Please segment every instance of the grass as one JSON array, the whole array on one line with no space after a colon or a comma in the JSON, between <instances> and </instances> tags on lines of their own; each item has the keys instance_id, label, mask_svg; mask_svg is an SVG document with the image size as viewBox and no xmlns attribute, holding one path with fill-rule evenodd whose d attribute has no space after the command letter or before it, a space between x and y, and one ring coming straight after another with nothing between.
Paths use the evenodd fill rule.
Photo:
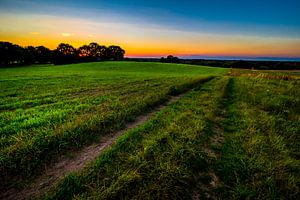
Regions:
<instances>
[{"instance_id":1,"label":"grass","mask_svg":"<svg viewBox=\"0 0 300 200\"><path fill-rule=\"evenodd\" d=\"M98 157L94 163L85 171L79 174L71 174L60 184L55 192L48 195L45 199L96 199L100 197L104 199L114 199L118 198L131 199L180 199L191 198L194 191L199 189L197 183L199 180L206 182L209 177L203 177L199 174L208 170L208 159L206 154L202 148L210 135L204 131L209 126L207 122L212 116L222 99L228 79L223 78L211 81L186 95L178 102L171 105L163 111L158 113L153 119L137 129L130 131L121 137L113 147ZM216 93L213 91L220 91Z\"/></svg>"},{"instance_id":2,"label":"grass","mask_svg":"<svg viewBox=\"0 0 300 200\"><path fill-rule=\"evenodd\" d=\"M299 149L300 117L299 81L288 81L262 78L258 79L239 77L231 79L230 87L232 95L230 104L228 106L229 113L226 122L226 140L221 150L221 157L217 165L218 171L224 182L230 189L227 190L225 196L230 196L236 199L254 198L257 199L296 199L299 197L300 174Z\"/></svg>"},{"instance_id":3,"label":"grass","mask_svg":"<svg viewBox=\"0 0 300 200\"><path fill-rule=\"evenodd\" d=\"M300 130L300 85L298 72L276 71L230 70L226 75L226 69L172 64L121 62L94 63L58 66L43 66L23 68L1 69L0 77L2 94L1 99L0 125L1 141L1 169L31 175L37 173L33 169L37 169L66 150L72 148L79 148L95 139L95 136L102 135L121 128L137 116L148 111L153 107L165 101L172 95L187 92L182 98L168 106L142 125L123 134L111 148L107 149L82 171L67 175L50 191L40 197L42 199L229 199L299 199L300 190L299 136Z\"/></svg>"},{"instance_id":4,"label":"grass","mask_svg":"<svg viewBox=\"0 0 300 200\"><path fill-rule=\"evenodd\" d=\"M213 198L220 199L296 199L299 195L300 166L299 159L299 84L298 80L281 79L273 76L267 78L263 76L258 78L239 76L221 78L215 79L187 94L176 103L171 105L141 127L128 132L120 138L115 145L97 158L88 168L81 172L70 174L57 185L53 190L42 197L42 199L104 199L190 199L194 198L207 199ZM216 137L220 140L219 144L215 143Z\"/></svg>"},{"instance_id":5,"label":"grass","mask_svg":"<svg viewBox=\"0 0 300 200\"><path fill-rule=\"evenodd\" d=\"M90 141L95 141L95 137L120 129L128 122L133 120L138 115L148 111L154 106L166 101L172 95L180 93L201 82L207 81L209 77L222 74L226 71L220 68L198 67L183 65L152 63L114 62L103 62L99 63L92 63L58 66L38 66L0 69L1 94L0 105L0 171L7 176L14 174L30 177L38 173L42 167L63 151L72 148L79 148Z\"/></svg>"}]
</instances>

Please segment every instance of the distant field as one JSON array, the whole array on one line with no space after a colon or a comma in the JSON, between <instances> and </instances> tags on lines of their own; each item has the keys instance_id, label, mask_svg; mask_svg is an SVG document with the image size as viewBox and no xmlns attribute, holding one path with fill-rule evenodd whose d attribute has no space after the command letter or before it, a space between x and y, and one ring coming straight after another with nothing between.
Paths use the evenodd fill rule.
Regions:
<instances>
[{"instance_id":1,"label":"distant field","mask_svg":"<svg viewBox=\"0 0 300 200\"><path fill-rule=\"evenodd\" d=\"M30 177L43 172L42 168L51 160L73 148L79 148L93 141L98 137L123 128L129 122L167 100L173 95L185 93L180 99L158 112L141 126L129 130L122 135L113 146L107 149L82 171L70 174L61 180L55 187L40 198L45 199L203 199L295 199L299 198L300 172L299 150L300 138L300 81L298 72L259 71L216 68L176 64L121 62L101 62L95 63L55 66L38 66L0 69L1 92L0 115L1 173L8 177L14 174ZM5 180L10 184L14 184L13 180Z\"/></svg>"}]
</instances>

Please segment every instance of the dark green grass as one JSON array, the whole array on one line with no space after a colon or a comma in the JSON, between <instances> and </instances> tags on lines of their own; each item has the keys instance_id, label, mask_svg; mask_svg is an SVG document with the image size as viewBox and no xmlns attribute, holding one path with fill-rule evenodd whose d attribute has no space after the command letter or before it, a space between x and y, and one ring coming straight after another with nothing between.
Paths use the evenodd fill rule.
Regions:
<instances>
[{"instance_id":1,"label":"dark green grass","mask_svg":"<svg viewBox=\"0 0 300 200\"><path fill-rule=\"evenodd\" d=\"M147 111L174 95L195 88L178 101L169 106L139 128L129 131L119 138L116 144L107 150L82 172L70 174L42 198L49 199L188 199L198 196L202 199L209 197L223 199L295 199L299 198L300 172L299 153L300 113L300 89L299 77L296 72L275 72L243 70L232 70L229 77L219 77L205 83L212 76L221 76L226 73L225 69L182 65L152 63L105 62L74 65L0 69L1 104L0 121L1 168L35 175L35 167L41 166L54 156L69 148L79 147L92 140L98 135L122 128L126 122L133 120L136 116ZM220 182L216 188L210 186L212 170L219 178ZM224 139L223 143L216 145L211 144L211 139L217 134ZM216 157L211 157L206 148L215 151Z\"/></svg>"},{"instance_id":2,"label":"dark green grass","mask_svg":"<svg viewBox=\"0 0 300 200\"><path fill-rule=\"evenodd\" d=\"M138 115L148 111L154 106L166 101L172 95L183 92L198 83L206 80L209 76L222 74L226 70L218 68L198 67L183 65L148 63L120 62L102 62L100 63L92 63L57 66L38 66L0 69L0 87L1 91L0 106L0 170L2 174L6 173L24 175L29 177L37 173L42 166L63 150L73 148L77 148L89 141L95 140L95 136L104 134L124 127L125 123L132 120Z\"/></svg>"},{"instance_id":3,"label":"dark green grass","mask_svg":"<svg viewBox=\"0 0 300 200\"><path fill-rule=\"evenodd\" d=\"M210 136L205 131L209 122L219 105L226 87L227 78L213 80L181 98L178 102L171 105L166 109L158 113L154 118L138 128L128 132L118 139L117 143L111 148L98 157L94 163L82 173L72 174L66 177L58 186L57 189L43 198L48 199L147 199L182 199L191 198L195 191L201 191L198 181L208 182L211 177L200 175L208 171L208 159L206 153L202 150L205 143Z\"/></svg>"},{"instance_id":4,"label":"dark green grass","mask_svg":"<svg viewBox=\"0 0 300 200\"><path fill-rule=\"evenodd\" d=\"M121 137L115 145L97 158L95 162L82 172L71 174L58 184L55 189L45 195L42 199L166 199L190 199L196 196L202 199L208 198L207 193L213 198L222 199L297 199L299 195L300 166L299 159L299 134L300 130L299 119L299 81L265 77L236 77L216 79L205 84L200 88L186 95L176 103L156 115L153 119L137 129L130 131ZM208 146L210 140L216 133L225 139L219 146L209 146L219 155L215 158L210 157L205 150ZM216 188L210 186L211 178L210 173L213 169L219 178L220 182ZM223 128L214 129L215 123L224 122ZM215 119L222 117L222 120Z\"/></svg>"},{"instance_id":5,"label":"dark green grass","mask_svg":"<svg viewBox=\"0 0 300 200\"><path fill-rule=\"evenodd\" d=\"M221 157L217 164L217 168L219 175L227 186L223 197L229 197L233 199L299 199L300 171L299 153L300 113L300 86L299 81L287 81L274 79L238 77L230 79L230 88L231 98L227 106L229 111L226 121L225 127L226 133L226 139L221 151Z\"/></svg>"}]
</instances>

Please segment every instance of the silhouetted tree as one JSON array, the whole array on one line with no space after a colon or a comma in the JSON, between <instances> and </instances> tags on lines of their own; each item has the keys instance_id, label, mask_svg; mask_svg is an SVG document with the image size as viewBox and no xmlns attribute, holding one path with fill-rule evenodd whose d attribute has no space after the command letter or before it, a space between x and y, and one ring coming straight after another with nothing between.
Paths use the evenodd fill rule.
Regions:
<instances>
[{"instance_id":1,"label":"silhouetted tree","mask_svg":"<svg viewBox=\"0 0 300 200\"><path fill-rule=\"evenodd\" d=\"M108 58L111 60L122 60L124 58L125 50L123 50L120 46L116 46L112 45L114 46L109 46L108 49Z\"/></svg>"},{"instance_id":2,"label":"silhouetted tree","mask_svg":"<svg viewBox=\"0 0 300 200\"><path fill-rule=\"evenodd\" d=\"M166 58L167 62L175 63L179 63L179 61L180 61L178 57L175 57L171 55L169 55L168 57L167 55L167 60Z\"/></svg>"},{"instance_id":3,"label":"silhouetted tree","mask_svg":"<svg viewBox=\"0 0 300 200\"><path fill-rule=\"evenodd\" d=\"M53 51L43 46L34 47L32 46L28 46L24 48L9 42L0 42L0 65L3 66L21 64L47 63L62 64L91 61L108 60L120 60L124 58L125 51L121 47L117 46L113 46L107 47L94 42L88 45L84 45L77 49L69 44L63 43L59 44L57 48Z\"/></svg>"},{"instance_id":4,"label":"silhouetted tree","mask_svg":"<svg viewBox=\"0 0 300 200\"><path fill-rule=\"evenodd\" d=\"M0 64L3 65L19 64L24 63L24 49L21 47L17 45L13 44L9 42L0 42Z\"/></svg>"},{"instance_id":5,"label":"silhouetted tree","mask_svg":"<svg viewBox=\"0 0 300 200\"><path fill-rule=\"evenodd\" d=\"M180 63L180 59L177 57L171 56L173 55L169 55L168 57L167 55L167 58L162 57L160 60L161 62L172 63Z\"/></svg>"},{"instance_id":6,"label":"silhouetted tree","mask_svg":"<svg viewBox=\"0 0 300 200\"><path fill-rule=\"evenodd\" d=\"M103 45L98 45L96 51L95 50L95 55L98 61L99 60L107 60L108 58L109 52L107 47Z\"/></svg>"},{"instance_id":7,"label":"silhouetted tree","mask_svg":"<svg viewBox=\"0 0 300 200\"><path fill-rule=\"evenodd\" d=\"M90 57L91 56L90 49L88 45L84 45L80 47L79 46L78 53L80 57Z\"/></svg>"},{"instance_id":8,"label":"silhouetted tree","mask_svg":"<svg viewBox=\"0 0 300 200\"><path fill-rule=\"evenodd\" d=\"M54 64L63 64L74 63L78 61L78 52L74 47L70 45L65 43L60 43L62 44L59 44L55 51L54 49L53 56L53 60Z\"/></svg>"},{"instance_id":9,"label":"silhouetted tree","mask_svg":"<svg viewBox=\"0 0 300 200\"><path fill-rule=\"evenodd\" d=\"M32 46L28 46L24 48L23 52L24 60L24 64L32 64L36 62L37 56L36 52L36 48Z\"/></svg>"},{"instance_id":10,"label":"silhouetted tree","mask_svg":"<svg viewBox=\"0 0 300 200\"><path fill-rule=\"evenodd\" d=\"M104 59L103 60L107 58L108 51L107 47L99 45L98 43L91 43L87 46L89 46L90 50L91 57L95 59L96 60L100 60Z\"/></svg>"},{"instance_id":11,"label":"silhouetted tree","mask_svg":"<svg viewBox=\"0 0 300 200\"><path fill-rule=\"evenodd\" d=\"M76 56L77 52L76 53L76 48L75 48L69 44L64 43L60 43L62 44L59 44L56 50L62 54L62 55L69 56Z\"/></svg>"},{"instance_id":12,"label":"silhouetted tree","mask_svg":"<svg viewBox=\"0 0 300 200\"><path fill-rule=\"evenodd\" d=\"M52 51L49 49L43 46L34 47L32 46L28 46L24 48L23 48L22 52L23 62L25 64L31 64L38 63L43 64L47 63L52 62Z\"/></svg>"},{"instance_id":13,"label":"silhouetted tree","mask_svg":"<svg viewBox=\"0 0 300 200\"><path fill-rule=\"evenodd\" d=\"M98 43L92 42L94 43L90 43L88 46L90 50L90 57L95 58L93 59L99 58L101 57L100 46Z\"/></svg>"},{"instance_id":14,"label":"silhouetted tree","mask_svg":"<svg viewBox=\"0 0 300 200\"><path fill-rule=\"evenodd\" d=\"M98 43L91 43L88 45L84 45L79 48L78 51L80 59L80 60L85 61L91 61L106 60L108 55L108 51L107 47L99 45Z\"/></svg>"},{"instance_id":15,"label":"silhouetted tree","mask_svg":"<svg viewBox=\"0 0 300 200\"><path fill-rule=\"evenodd\" d=\"M82 62L84 62L93 61L91 55L91 51L89 46L88 45L84 45L80 47L79 46L78 51L79 61Z\"/></svg>"},{"instance_id":16,"label":"silhouetted tree","mask_svg":"<svg viewBox=\"0 0 300 200\"><path fill-rule=\"evenodd\" d=\"M35 48L36 57L36 61L39 63L43 64L52 62L52 51L49 49L43 46L39 46Z\"/></svg>"}]
</instances>

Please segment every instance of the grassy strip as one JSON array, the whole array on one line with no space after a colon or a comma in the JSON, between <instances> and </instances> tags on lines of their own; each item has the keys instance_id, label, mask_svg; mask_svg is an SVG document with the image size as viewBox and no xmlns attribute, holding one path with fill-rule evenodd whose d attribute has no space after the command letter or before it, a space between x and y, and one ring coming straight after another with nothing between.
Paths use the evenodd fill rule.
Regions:
<instances>
[{"instance_id":1,"label":"grassy strip","mask_svg":"<svg viewBox=\"0 0 300 200\"><path fill-rule=\"evenodd\" d=\"M205 132L209 122L218 107L226 89L227 79L222 77L221 79L215 79L207 83L184 96L177 102L169 106L139 128L130 131L119 138L115 145L99 156L93 164L82 172L68 175L53 191L45 195L42 199L97 199L100 197L105 199L180 199L191 198L196 183L199 179L200 174L207 171L208 166L207 161L207 156L202 147L209 136ZM209 177L202 178L202 181L207 182Z\"/></svg>"},{"instance_id":2,"label":"grassy strip","mask_svg":"<svg viewBox=\"0 0 300 200\"><path fill-rule=\"evenodd\" d=\"M205 78L193 79L188 82L181 85L180 83L170 88L166 91L162 91L151 94L142 98L143 101L132 101L131 104L125 104L109 105L114 107L111 112L110 112L105 115L97 115L96 113L90 117L77 120L75 126L73 122L69 127L67 123L63 129L57 129L54 131L46 129L41 132L32 139L20 143L4 155L1 156L1 173L3 174L2 178L6 178L12 176L9 174L18 174L26 176L35 175L43 165L65 150L72 148L77 148L90 141L95 141L95 137L114 131L122 129L126 123L133 120L137 116L150 110L154 107L164 102L172 95L184 92L192 88L201 83L211 80L211 77Z\"/></svg>"},{"instance_id":3,"label":"grassy strip","mask_svg":"<svg viewBox=\"0 0 300 200\"><path fill-rule=\"evenodd\" d=\"M227 106L229 112L225 123L226 139L221 151L221 158L218 162L217 169L219 175L227 186L227 190L224 189L223 198L238 199L297 199L299 196L300 174L299 149L300 117L299 81L289 81L267 80L263 78L249 78L241 77L239 78L232 78L229 84L232 96Z\"/></svg>"}]
</instances>

